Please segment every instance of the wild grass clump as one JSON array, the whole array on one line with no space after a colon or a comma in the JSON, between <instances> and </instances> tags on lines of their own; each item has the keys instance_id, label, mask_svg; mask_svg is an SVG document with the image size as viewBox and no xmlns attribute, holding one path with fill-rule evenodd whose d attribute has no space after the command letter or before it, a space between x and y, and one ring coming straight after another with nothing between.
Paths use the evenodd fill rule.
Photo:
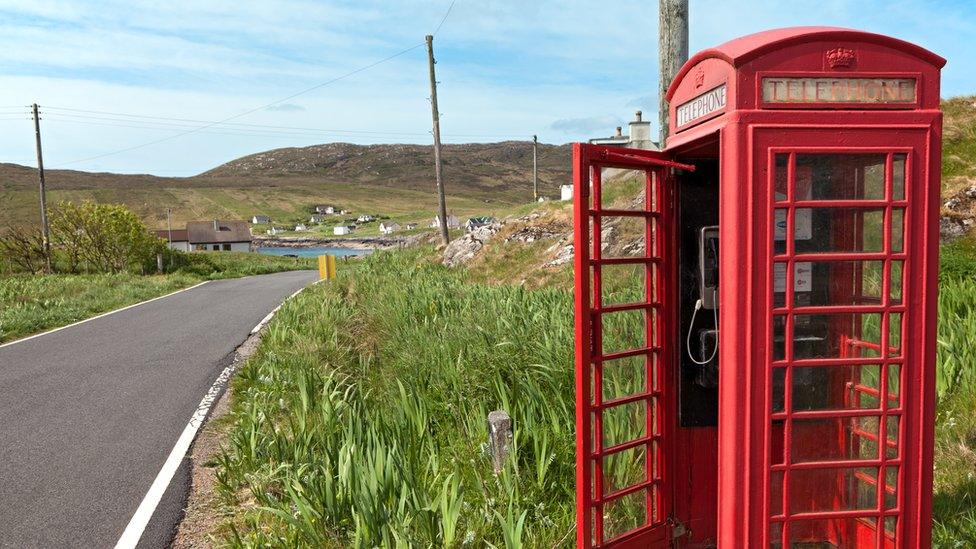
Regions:
<instances>
[{"instance_id":1,"label":"wild grass clump","mask_svg":"<svg viewBox=\"0 0 976 549\"><path fill-rule=\"evenodd\" d=\"M976 247L972 240L960 240L941 249L939 310L937 387L939 395L938 416L936 426L933 546L941 548L976 547L976 416L973 412L976 408Z\"/></svg>"},{"instance_id":2,"label":"wild grass clump","mask_svg":"<svg viewBox=\"0 0 976 549\"><path fill-rule=\"evenodd\" d=\"M354 279L347 277L309 289L280 310L260 350L235 380L234 426L228 451L220 458L219 484L229 506L241 505L225 534L232 545L389 546L449 546L471 543L514 547L530 539L533 545L567 544L572 540L574 520L574 455L571 298L566 292L466 285L461 274L421 260L416 252L377 255L367 260ZM492 409L508 410L516 427L510 461L504 473L494 476L486 449L486 417Z\"/></svg>"}]
</instances>

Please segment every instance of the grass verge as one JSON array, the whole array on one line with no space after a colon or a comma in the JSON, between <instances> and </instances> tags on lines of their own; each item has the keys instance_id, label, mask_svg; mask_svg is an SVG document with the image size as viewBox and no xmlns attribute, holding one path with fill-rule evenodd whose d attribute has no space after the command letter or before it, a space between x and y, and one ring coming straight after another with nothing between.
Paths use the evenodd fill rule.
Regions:
<instances>
[{"instance_id":1,"label":"grass verge","mask_svg":"<svg viewBox=\"0 0 976 549\"><path fill-rule=\"evenodd\" d=\"M290 270L315 268L311 258L288 258L255 254L231 253L202 254L186 254L182 264L174 272L162 275L112 274L64 274L42 275L16 274L0 276L0 343L9 341L76 322L109 311L156 297L190 286L204 280L245 276Z\"/></svg>"}]
</instances>

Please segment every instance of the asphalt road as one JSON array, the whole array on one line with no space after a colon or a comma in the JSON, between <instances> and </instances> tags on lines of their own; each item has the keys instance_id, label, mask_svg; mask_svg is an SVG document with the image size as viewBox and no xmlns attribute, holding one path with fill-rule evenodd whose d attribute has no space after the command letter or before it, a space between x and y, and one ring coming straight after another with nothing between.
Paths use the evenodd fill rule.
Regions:
<instances>
[{"instance_id":1,"label":"asphalt road","mask_svg":"<svg viewBox=\"0 0 976 549\"><path fill-rule=\"evenodd\" d=\"M197 405L254 326L286 297L317 278L312 270L209 282L199 287L53 333L0 348L0 518L0 547L113 547L154 480ZM166 547L170 541L186 495L189 479L185 460L141 539L140 547Z\"/></svg>"}]
</instances>

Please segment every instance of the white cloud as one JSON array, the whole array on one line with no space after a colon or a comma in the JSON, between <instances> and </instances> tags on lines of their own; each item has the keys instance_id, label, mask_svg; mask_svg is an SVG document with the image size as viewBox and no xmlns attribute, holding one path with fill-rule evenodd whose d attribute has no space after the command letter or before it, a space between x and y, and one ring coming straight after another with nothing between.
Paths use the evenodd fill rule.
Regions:
<instances>
[{"instance_id":1,"label":"white cloud","mask_svg":"<svg viewBox=\"0 0 976 549\"><path fill-rule=\"evenodd\" d=\"M340 140L358 142L429 142L430 115L424 48L268 109L260 107L373 62L422 41L442 17L450 1L265 0L261 1L217 0L202 2L0 0L0 105L22 105L37 101L44 107L63 107L200 120L217 120L258 109L235 122L371 132L309 132L308 138L289 135L222 135L213 129L75 166L80 168L167 173L202 170L239 155L268 148ZM657 119L657 3L640 0L623 0L594 9L591 0L459 0L435 42L443 132L448 142L539 137L544 141L559 142L609 134L639 107L648 119ZM962 3L931 4L916 0L850 3L839 0L799 0L786 4L695 0L691 13L691 49L695 51L758 30L807 23L812 12L820 22L891 34L918 43L949 58L942 87L946 94L976 93L975 61L962 37L976 35L976 9ZM125 128L118 122L58 116L50 109L44 123L45 149L51 165L121 149L177 133L174 129ZM27 120L0 120L0 161L29 159L33 153Z\"/></svg>"}]
</instances>

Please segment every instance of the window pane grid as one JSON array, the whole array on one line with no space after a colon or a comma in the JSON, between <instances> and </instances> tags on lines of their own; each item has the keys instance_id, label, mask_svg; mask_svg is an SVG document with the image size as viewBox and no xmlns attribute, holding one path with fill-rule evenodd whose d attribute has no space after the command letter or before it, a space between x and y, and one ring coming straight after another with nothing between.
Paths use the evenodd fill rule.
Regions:
<instances>
[{"instance_id":1,"label":"window pane grid","mask_svg":"<svg viewBox=\"0 0 976 549\"><path fill-rule=\"evenodd\" d=\"M779 318L784 340L777 358L776 343L769 347L769 365L777 367L779 381L767 387L768 420L782 423L784 463L770 466L769 481L776 479L781 493L770 492L781 502L772 502L767 533L771 543L790 548L792 522L815 519L860 518L873 529L878 548L884 547L885 537L899 539L893 531L901 505L899 494L901 454L898 450L905 422L899 421L903 399L898 394L904 369L890 359L903 357L905 315L907 309L902 302L905 263L899 263L898 287L892 290L892 263L906 261L904 245L909 188L894 189L894 156L901 157L900 170L907 165L907 154L884 154L883 199L865 200L821 200L797 195L797 153L773 155L771 182L775 181L775 192L770 192L770 210L772 220L780 218L785 226L783 238L775 231L769 266L780 264L783 297L772 301L770 334L780 333L775 324ZM798 252L797 211L843 206L854 212L882 211L880 250L847 252L842 244L824 253ZM857 299L864 294L863 280L859 278L852 282L854 299L843 305L807 305L796 300L795 265L802 261L881 261L880 298ZM791 511L792 472L806 469L827 470L840 465L858 467L852 477L858 484L877 487L878 478L884 477L883 488L868 493L874 500L869 509L818 510L814 512ZM802 366L849 366L858 364L881 366L872 384L853 379L847 383L845 399L853 399L854 409L797 411L793 404L794 368ZM861 441L873 441L873 459L794 463L795 421L810 418L836 421L838 425L850 420L846 443L855 446ZM847 313L876 313L879 321L855 327L841 348L840 356L808 357L797 353L797 315L833 314L842 317ZM840 220L840 225L853 233L854 242L863 242L867 236L862 215L855 212L847 222ZM858 418L875 418L877 433L858 425ZM859 405L864 397L877 404L861 409ZM904 186L909 180L904 173L899 176L899 184ZM767 444L773 444L771 428L767 435ZM893 392L888 382L893 379L898 383ZM856 485L849 497L857 499ZM889 422L897 433L889 434ZM786 178L779 172L785 166ZM863 245L853 244L859 251Z\"/></svg>"},{"instance_id":2,"label":"window pane grid","mask_svg":"<svg viewBox=\"0 0 976 549\"><path fill-rule=\"evenodd\" d=\"M658 409L663 393L665 370L660 366L662 346L666 336L664 323L659 320L665 307L658 291L664 282L664 273L660 266L663 256L663 239L657 228L658 219L662 219L663 190L653 170L644 172L644 201L638 210L606 209L602 207L602 175L599 167L590 172L592 201L586 213L590 223L592 243L587 263L591 274L590 310L592 334L590 420L592 428L589 460L592 464L592 488L590 504L594 543L599 545L640 528L662 522L664 469L664 419ZM639 255L623 257L606 257L602 244L607 218L630 219L643 224L639 231L645 245ZM618 300L604 306L608 277L607 266L633 265L634 270L641 273L640 291L622 295L639 301ZM605 365L612 360L641 359L645 362L640 369L624 372L641 376L639 388L634 380L622 384L624 389L638 389L615 394L610 398L604 397ZM619 329L626 317L612 317L629 313L642 323L641 328ZM605 352L604 344L612 328L619 328L613 352ZM637 518L634 505L642 506L645 511Z\"/></svg>"}]
</instances>

